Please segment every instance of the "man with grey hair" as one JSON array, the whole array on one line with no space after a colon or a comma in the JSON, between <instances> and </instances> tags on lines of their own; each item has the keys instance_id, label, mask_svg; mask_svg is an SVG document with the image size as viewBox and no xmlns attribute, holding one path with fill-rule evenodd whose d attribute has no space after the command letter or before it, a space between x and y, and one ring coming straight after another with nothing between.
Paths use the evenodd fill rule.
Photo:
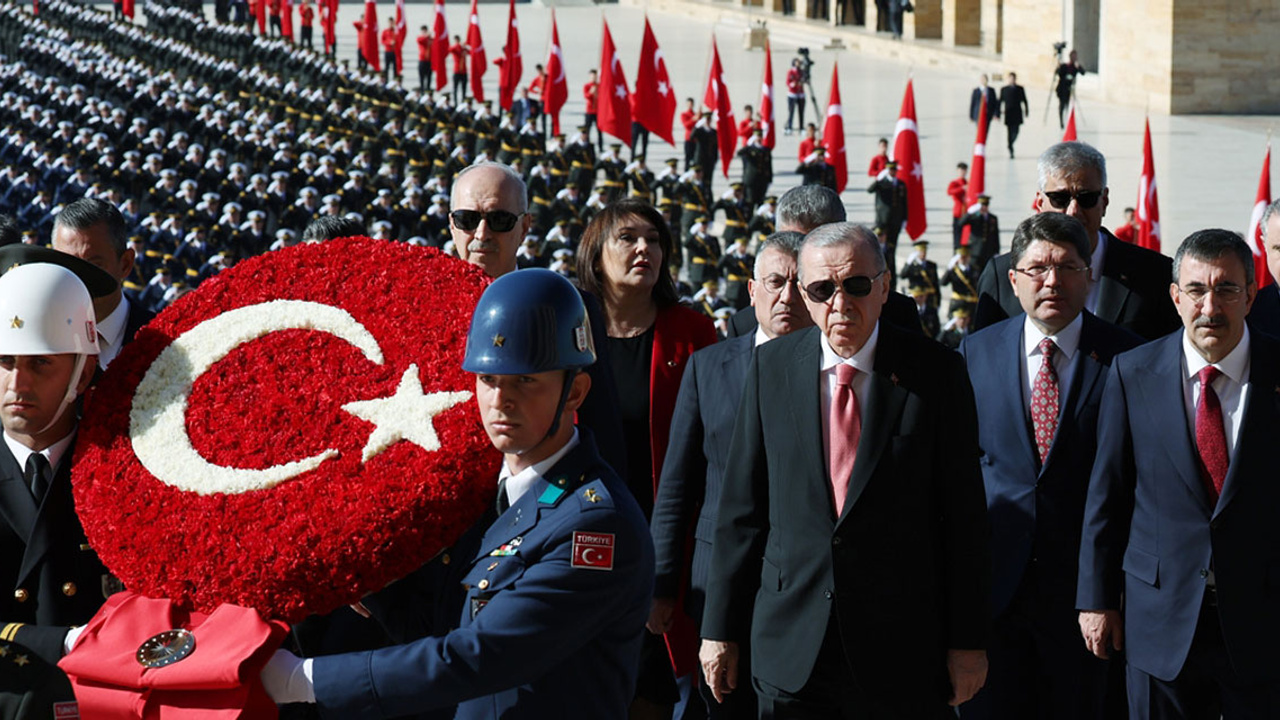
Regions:
<instances>
[{"instance_id":1,"label":"man with grey hair","mask_svg":"<svg viewBox=\"0 0 1280 720\"><path fill-rule=\"evenodd\" d=\"M797 279L815 326L760 345L748 372L730 446L715 526L700 655L707 683L717 700L746 686L739 664L741 644L751 643L752 674L762 717L846 717L937 718L974 695L984 682L989 570L986 507L979 464L974 399L961 357L937 344L878 321L891 284L876 237L865 226L834 222L809 233L800 251Z\"/></svg>"},{"instance_id":2,"label":"man with grey hair","mask_svg":"<svg viewBox=\"0 0 1280 720\"><path fill-rule=\"evenodd\" d=\"M804 235L798 232L778 232L762 241L748 289L757 322L756 333L737 336L693 353L685 369L672 420L669 443L651 521L657 564L655 596L648 628L656 634L669 630L674 614L683 610L698 628L701 622L712 550L712 534L732 432L748 368L757 347L773 339L813 325L798 285L796 258ZM709 718L755 717L755 694L743 685L722 704L715 702L703 685L702 690ZM685 553L688 537L694 537L692 557ZM676 605L678 597L684 597L683 607Z\"/></svg>"},{"instance_id":3,"label":"man with grey hair","mask_svg":"<svg viewBox=\"0 0 1280 720\"><path fill-rule=\"evenodd\" d=\"M1260 223L1263 246L1271 282L1259 290L1252 308L1247 319L1253 329L1280 337L1280 199L1269 205L1263 213ZM1259 277L1259 285L1264 280Z\"/></svg>"},{"instance_id":4,"label":"man with grey hair","mask_svg":"<svg viewBox=\"0 0 1280 720\"><path fill-rule=\"evenodd\" d=\"M55 218L52 239L53 248L91 263L116 278L117 288L111 294L93 299L98 326L99 344L98 366L104 370L143 325L155 315L123 296L123 282L132 272L136 258L134 250L128 246L128 233L123 216L115 206L100 199L83 198L66 205Z\"/></svg>"},{"instance_id":5,"label":"man with grey hair","mask_svg":"<svg viewBox=\"0 0 1280 720\"><path fill-rule=\"evenodd\" d=\"M504 163L482 162L465 168L455 176L450 203L449 227L456 249L462 259L483 269L492 278L516 270L516 251L532 224L532 216L527 212L528 204L526 185L520 175Z\"/></svg>"},{"instance_id":6,"label":"man with grey hair","mask_svg":"<svg viewBox=\"0 0 1280 720\"><path fill-rule=\"evenodd\" d=\"M1262 333L1252 333L1244 320L1257 293L1253 253L1238 233L1214 228L1191 234L1177 250L1169 293L1185 329L1114 358L1098 414L1098 447L1085 506L1076 603L1082 635L1089 650L1102 658L1117 648L1126 653L1130 717L1137 719L1273 718L1280 695L1279 626L1275 619L1275 582L1280 533L1274 510L1280 503L1280 484L1276 483L1274 445L1280 434L1280 341Z\"/></svg>"},{"instance_id":7,"label":"man with grey hair","mask_svg":"<svg viewBox=\"0 0 1280 720\"><path fill-rule=\"evenodd\" d=\"M1105 157L1098 150L1083 142L1064 142L1050 146L1038 160L1039 189L1035 201L1035 211L1065 213L1078 219L1085 225L1091 244L1090 286L1085 308L1104 321L1121 326L1149 340L1163 336L1179 327L1177 314L1169 300L1166 288L1171 269L1169 257L1122 242L1101 225L1109 200ZM995 257L987 266L979 280L979 300L974 327L980 329L1021 312L1021 306L1006 278L1012 266L1008 253Z\"/></svg>"}]
</instances>

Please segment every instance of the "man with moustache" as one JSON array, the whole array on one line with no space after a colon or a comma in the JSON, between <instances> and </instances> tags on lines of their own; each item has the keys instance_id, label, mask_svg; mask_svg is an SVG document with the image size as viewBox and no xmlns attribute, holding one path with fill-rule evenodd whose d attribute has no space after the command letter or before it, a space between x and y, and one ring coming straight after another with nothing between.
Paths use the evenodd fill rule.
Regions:
<instances>
[{"instance_id":1,"label":"man with moustache","mask_svg":"<svg viewBox=\"0 0 1280 720\"><path fill-rule=\"evenodd\" d=\"M878 321L891 284L875 234L853 223L832 223L809 233L799 253L797 280L815 326L760 345L747 373L717 511L700 653L705 676L716 701L746 685L739 664L741 644L750 642L751 670L762 718L941 718L980 689L985 678L988 587L987 521L979 461L974 400L961 358L936 343Z\"/></svg>"},{"instance_id":2,"label":"man with moustache","mask_svg":"<svg viewBox=\"0 0 1280 720\"><path fill-rule=\"evenodd\" d=\"M1119 241L1101 225L1109 202L1105 157L1098 150L1082 142L1065 142L1050 146L1038 160L1039 190L1035 202L1036 211L1066 213L1084 223L1091 242L1090 288L1085 308L1102 320L1121 326L1151 341L1178 328L1177 314L1169 301L1166 285L1171 272L1170 259L1161 254ZM979 299L974 329L980 329L1021 312L1020 302L1005 279L1012 266L1010 256L1007 252L988 263L979 280Z\"/></svg>"},{"instance_id":3,"label":"man with moustache","mask_svg":"<svg viewBox=\"0 0 1280 720\"><path fill-rule=\"evenodd\" d=\"M1041 212L1024 220L1014 232L1011 251L1014 266L1008 278L1025 312L966 338L961 345L977 403L983 477L992 529L992 618L987 685L960 710L964 720L1008 718L1049 718L1079 720L1102 717L1107 664L1091 655L1080 641L1075 604L1075 580L1085 496L1096 447L1096 421L1111 358L1140 344L1138 336L1099 320L1083 308L1088 289L1089 245L1084 225L1067 215Z\"/></svg>"},{"instance_id":4,"label":"man with moustache","mask_svg":"<svg viewBox=\"0 0 1280 720\"><path fill-rule=\"evenodd\" d=\"M1245 320L1257 293L1253 252L1236 232L1216 229L1195 232L1178 247L1169 293L1183 322L1183 330L1114 358L1099 414L1097 458L1090 479L1080 554L1077 601L1080 628L1089 650L1100 657L1122 648L1128 659L1129 716L1136 719L1274 718L1280 691L1280 625L1276 621L1275 569L1280 565L1280 528L1274 508L1280 507L1280 484L1276 483L1274 448L1280 429L1280 340L1250 330Z\"/></svg>"},{"instance_id":5,"label":"man with moustache","mask_svg":"<svg viewBox=\"0 0 1280 720\"><path fill-rule=\"evenodd\" d=\"M698 628L701 622L717 507L733 427L748 367L757 347L775 338L813 324L801 297L796 274L796 256L804 235L797 232L777 232L761 243L748 290L758 325L754 334L738 336L695 352L687 363L676 402L667 453L650 524L655 544L657 574L654 602L647 629L659 635L670 629L674 612L686 612ZM755 695L745 686L722 704L714 702L705 685L701 687L709 718L755 716ZM692 557L685 554L690 534L694 539Z\"/></svg>"}]
</instances>

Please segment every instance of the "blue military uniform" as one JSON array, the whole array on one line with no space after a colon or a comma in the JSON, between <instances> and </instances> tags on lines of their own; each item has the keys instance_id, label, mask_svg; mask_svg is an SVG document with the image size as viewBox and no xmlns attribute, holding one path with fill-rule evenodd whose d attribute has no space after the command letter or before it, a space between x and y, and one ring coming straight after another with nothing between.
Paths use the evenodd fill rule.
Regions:
<instances>
[{"instance_id":1,"label":"blue military uniform","mask_svg":"<svg viewBox=\"0 0 1280 720\"><path fill-rule=\"evenodd\" d=\"M463 579L466 595L459 628L446 636L427 638L392 648L316 659L312 670L316 697L322 716L346 718L393 717L458 704L457 718L623 718L633 697L642 635L650 608L654 568L653 546L641 510L614 471L600 459L589 431L579 429L581 441L488 527Z\"/></svg>"}]
</instances>

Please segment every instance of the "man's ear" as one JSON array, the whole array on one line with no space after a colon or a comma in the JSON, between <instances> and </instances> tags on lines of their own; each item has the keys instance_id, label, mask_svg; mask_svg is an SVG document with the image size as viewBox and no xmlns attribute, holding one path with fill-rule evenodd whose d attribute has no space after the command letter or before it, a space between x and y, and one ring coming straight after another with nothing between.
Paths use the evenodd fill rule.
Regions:
<instances>
[{"instance_id":1,"label":"man's ear","mask_svg":"<svg viewBox=\"0 0 1280 720\"><path fill-rule=\"evenodd\" d=\"M591 376L584 371L579 371L575 375L572 381L572 386L565 405L565 411L571 413L576 412L584 402L591 387Z\"/></svg>"}]
</instances>

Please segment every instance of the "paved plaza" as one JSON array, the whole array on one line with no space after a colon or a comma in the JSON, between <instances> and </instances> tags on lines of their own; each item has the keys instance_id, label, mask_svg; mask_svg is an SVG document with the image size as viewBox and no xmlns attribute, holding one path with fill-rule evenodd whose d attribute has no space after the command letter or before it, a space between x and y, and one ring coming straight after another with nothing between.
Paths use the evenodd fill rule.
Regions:
<instances>
[{"instance_id":1,"label":"paved plaza","mask_svg":"<svg viewBox=\"0 0 1280 720\"><path fill-rule=\"evenodd\" d=\"M798 47L810 47L815 62L812 86L825 110L833 63L839 63L851 177L843 197L853 220L871 221L874 200L866 191L866 166L879 137L892 137L907 79L913 76L921 140L932 259L944 263L950 253L950 201L944 192L957 162L970 160L975 127L968 119L969 96L978 79L969 73L934 67L918 68L845 50L823 49L829 35L816 25L811 32L790 22L787 29L771 31L778 133L773 190L780 192L798 182L796 151L801 135L783 136L786 113L784 74ZM1273 116L1151 116L1164 252L1171 254L1181 239L1196 229L1215 226L1246 230ZM695 97L700 105L710 59L710 37L717 38L735 114L746 104L758 106L765 53L743 48L747 17L726 12L718 23L679 14L650 12L649 17L680 98ZM991 126L985 185L1003 230L1002 247L1006 249L1015 224L1026 216L1036 188L1036 158L1040 151L1061 138L1055 101L1046 114L1046 90L1028 88L1031 114L1016 143L1017 157L1011 160L1005 148L1005 127L997 121ZM645 14L642 7L575 4L555 7L566 61L570 95L561 120L569 130L582 121L582 88L588 70L599 64L602 17L609 23L629 85L634 83ZM1111 203L1105 224L1113 228L1121 222L1123 207L1135 205L1142 155L1143 110L1082 101L1079 138L1100 148L1108 158ZM533 64L545 62L550 34L551 8L537 4L517 5L526 83L532 78ZM491 61L501 55L506 30L507 4L480 4L479 15L490 66L485 78L488 95L496 98L497 72ZM432 5L415 2L407 6L406 82L416 82L416 32L421 25L432 23ZM339 57L354 60L356 38L352 23L363 11L361 4L342 4L339 19ZM446 11L450 35L465 34L469 5L450 2ZM660 169L662 160L683 152L652 138L648 166ZM393 3L378 4L380 26L395 14ZM1032 69L1013 68L1027 84ZM732 179L741 171L736 160L729 171ZM716 195L727 182L717 174ZM811 104L805 120L816 119ZM677 119L677 142L684 136Z\"/></svg>"}]
</instances>

